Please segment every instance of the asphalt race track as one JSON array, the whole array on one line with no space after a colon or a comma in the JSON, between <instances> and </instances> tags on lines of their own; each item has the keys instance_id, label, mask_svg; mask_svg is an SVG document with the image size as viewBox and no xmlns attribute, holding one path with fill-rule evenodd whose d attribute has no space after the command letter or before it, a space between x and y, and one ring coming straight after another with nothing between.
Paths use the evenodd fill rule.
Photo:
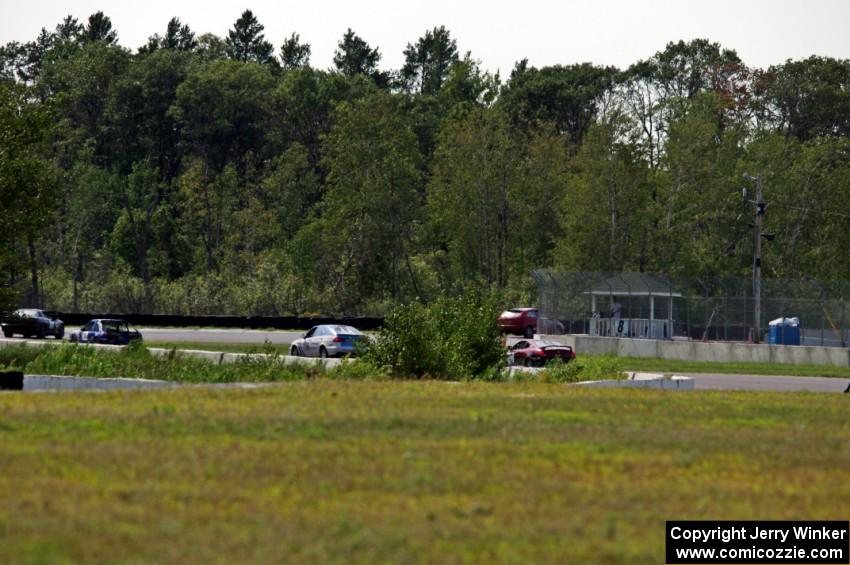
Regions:
<instances>
[{"instance_id":1,"label":"asphalt race track","mask_svg":"<svg viewBox=\"0 0 850 565\"><path fill-rule=\"evenodd\" d=\"M247 343L261 345L267 341L275 345L289 344L303 335L305 331L284 331L229 329L191 329L169 328L138 328L146 341L178 342L213 343L236 343L243 344Z\"/></svg>"},{"instance_id":2,"label":"asphalt race track","mask_svg":"<svg viewBox=\"0 0 850 565\"><path fill-rule=\"evenodd\" d=\"M685 373L684 376L694 377L695 390L736 390L759 391L799 391L822 392L844 392L850 383L850 379L822 377L767 376L763 375L697 374Z\"/></svg>"},{"instance_id":3,"label":"asphalt race track","mask_svg":"<svg viewBox=\"0 0 850 565\"><path fill-rule=\"evenodd\" d=\"M850 379L821 377L770 376L758 375L682 373L695 379L695 389L704 391L713 390L768 391L786 392L799 391L842 393L850 384ZM282 331L223 329L139 328L146 341L210 343L245 343L261 345L267 341L275 345L288 344L304 335L302 331ZM508 344L514 343L518 338L508 338ZM0 339L0 341L21 341L18 339Z\"/></svg>"}]
</instances>

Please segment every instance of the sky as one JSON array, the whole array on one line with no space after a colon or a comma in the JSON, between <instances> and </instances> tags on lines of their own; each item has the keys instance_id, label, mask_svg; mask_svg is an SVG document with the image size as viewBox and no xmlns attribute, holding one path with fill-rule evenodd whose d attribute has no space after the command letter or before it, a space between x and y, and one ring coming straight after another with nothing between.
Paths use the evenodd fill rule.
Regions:
<instances>
[{"instance_id":1,"label":"sky","mask_svg":"<svg viewBox=\"0 0 850 565\"><path fill-rule=\"evenodd\" d=\"M209 32L224 37L245 9L250 9L265 28L265 38L278 48L294 31L312 47L311 65L322 69L331 67L334 50L349 26L382 55L381 69L396 69L403 65L403 49L433 28L444 24L456 41L461 54L469 51L484 69L507 76L517 60L525 58L535 67L588 62L625 68L662 50L668 42L704 38L736 51L747 66L760 68L814 55L850 59L850 0L567 0L553 1L531 0L377 0L366 2L335 0L310 0L298 2L247 0L240 4L213 0L147 0L140 2L101 0L0 0L0 43L32 41L42 27L52 30L68 13L83 21L99 9L110 17L120 44L134 51L155 33L162 35L170 18L176 16L198 35Z\"/></svg>"}]
</instances>

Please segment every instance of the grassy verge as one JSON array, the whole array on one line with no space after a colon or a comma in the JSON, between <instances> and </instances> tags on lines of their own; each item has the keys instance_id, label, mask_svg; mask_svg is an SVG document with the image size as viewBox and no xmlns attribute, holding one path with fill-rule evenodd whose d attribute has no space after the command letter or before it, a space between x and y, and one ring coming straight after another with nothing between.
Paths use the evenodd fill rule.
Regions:
<instances>
[{"instance_id":1,"label":"grassy verge","mask_svg":"<svg viewBox=\"0 0 850 565\"><path fill-rule=\"evenodd\" d=\"M308 379L323 376L334 379L385 379L391 376L390 369L381 369L365 360L358 359L330 368L308 359L296 364L285 363L278 352L268 347L250 350L264 355L243 357L235 362L225 363L181 355L175 350L164 356L152 354L143 343L115 350L109 350L73 344L58 345L54 347L32 347L22 344L0 349L0 368L20 369L29 374L69 375L73 376L141 378L163 380L182 383L197 383L276 382ZM619 363L615 357L582 360L564 365L558 362L539 373L509 375L508 370L488 371L485 375L467 376L465 380L518 380L552 382L574 382L619 377ZM398 379L406 376L394 374Z\"/></svg>"},{"instance_id":2,"label":"grassy verge","mask_svg":"<svg viewBox=\"0 0 850 565\"><path fill-rule=\"evenodd\" d=\"M0 367L19 368L30 374L71 375L75 376L144 378L186 383L276 382L297 380L325 375L351 378L365 376L362 371L348 367L330 370L306 360L301 364L284 364L278 356L272 355L265 357L246 357L236 362L221 364L208 360L171 354L164 356L153 355L142 345L113 350L103 350L91 347L66 344L61 346L40 348L23 346L0 348Z\"/></svg>"},{"instance_id":3,"label":"grassy verge","mask_svg":"<svg viewBox=\"0 0 850 565\"><path fill-rule=\"evenodd\" d=\"M672 519L846 519L850 494L850 428L846 395L719 393L679 394L629 390L585 390L534 383L355 382L321 379L252 390L181 389L164 392L0 394L0 462L0 562L146 562L169 563L296 562L350 563L407 562L660 563L664 555L664 521Z\"/></svg>"},{"instance_id":4,"label":"grassy verge","mask_svg":"<svg viewBox=\"0 0 850 565\"><path fill-rule=\"evenodd\" d=\"M850 378L850 367L841 367L822 365L797 365L770 363L729 363L670 360L655 358L645 358L623 357L619 360L624 370L670 373L711 373L734 374L773 375L804 376L816 376Z\"/></svg>"}]
</instances>

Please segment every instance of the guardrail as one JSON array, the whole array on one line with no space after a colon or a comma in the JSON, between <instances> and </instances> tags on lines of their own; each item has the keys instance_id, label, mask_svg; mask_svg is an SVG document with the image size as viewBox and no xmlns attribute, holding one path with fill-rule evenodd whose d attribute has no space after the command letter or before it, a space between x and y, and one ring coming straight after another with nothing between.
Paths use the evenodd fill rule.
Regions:
<instances>
[{"instance_id":1,"label":"guardrail","mask_svg":"<svg viewBox=\"0 0 850 565\"><path fill-rule=\"evenodd\" d=\"M81 313L59 313L58 317L63 320L66 326L81 325L94 318L118 318L123 319L136 326L204 327L256 329L284 329L305 330L320 324L329 324L350 325L362 330L374 330L380 328L384 318L372 317L304 317L292 316L276 317L254 316L186 316L164 315L129 313L109 313L103 314Z\"/></svg>"}]
</instances>

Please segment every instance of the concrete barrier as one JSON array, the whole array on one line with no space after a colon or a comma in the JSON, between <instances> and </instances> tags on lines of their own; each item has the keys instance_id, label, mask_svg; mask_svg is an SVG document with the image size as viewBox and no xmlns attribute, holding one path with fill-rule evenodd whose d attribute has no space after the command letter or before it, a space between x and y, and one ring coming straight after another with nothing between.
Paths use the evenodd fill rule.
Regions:
<instances>
[{"instance_id":1,"label":"concrete barrier","mask_svg":"<svg viewBox=\"0 0 850 565\"><path fill-rule=\"evenodd\" d=\"M678 376L667 377L659 374L653 374L650 376L645 376L642 378L638 378L622 380L613 380L591 381L576 383L576 386L582 386L596 388L633 388L667 390L694 390L694 379L690 377Z\"/></svg>"},{"instance_id":2,"label":"concrete barrier","mask_svg":"<svg viewBox=\"0 0 850 565\"><path fill-rule=\"evenodd\" d=\"M177 350L157 348L147 348L153 355L162 356L167 356L173 354L178 356L191 357L203 359L219 364L236 362L247 359L264 360L275 357L273 355L265 354L250 354L206 351L202 350L187 350L177 349ZM317 358L299 357L284 355L276 358L284 364L297 364L319 366L330 368L340 365L343 360L336 358Z\"/></svg>"},{"instance_id":3,"label":"concrete barrier","mask_svg":"<svg viewBox=\"0 0 850 565\"><path fill-rule=\"evenodd\" d=\"M22 391L89 390L144 390L173 387L179 385L170 382L146 379L124 378L103 378L45 375L26 375L23 379Z\"/></svg>"},{"instance_id":4,"label":"concrete barrier","mask_svg":"<svg viewBox=\"0 0 850 565\"><path fill-rule=\"evenodd\" d=\"M668 376L657 373L633 372L626 372L627 378L616 380L585 381L576 383L565 383L569 386L576 386L610 388L634 388L676 390L694 390L694 378L682 376ZM509 374L512 378L515 373L522 372L530 373L541 372L543 368L516 366L508 368Z\"/></svg>"},{"instance_id":5,"label":"concrete barrier","mask_svg":"<svg viewBox=\"0 0 850 565\"><path fill-rule=\"evenodd\" d=\"M675 360L691 361L777 363L795 365L820 365L844 367L850 366L850 349L837 347L752 344L733 342L708 342L669 340L652 340L628 338L601 337L585 335L543 335L538 337L572 346L580 354L626 356L644 358L648 357Z\"/></svg>"}]
</instances>

